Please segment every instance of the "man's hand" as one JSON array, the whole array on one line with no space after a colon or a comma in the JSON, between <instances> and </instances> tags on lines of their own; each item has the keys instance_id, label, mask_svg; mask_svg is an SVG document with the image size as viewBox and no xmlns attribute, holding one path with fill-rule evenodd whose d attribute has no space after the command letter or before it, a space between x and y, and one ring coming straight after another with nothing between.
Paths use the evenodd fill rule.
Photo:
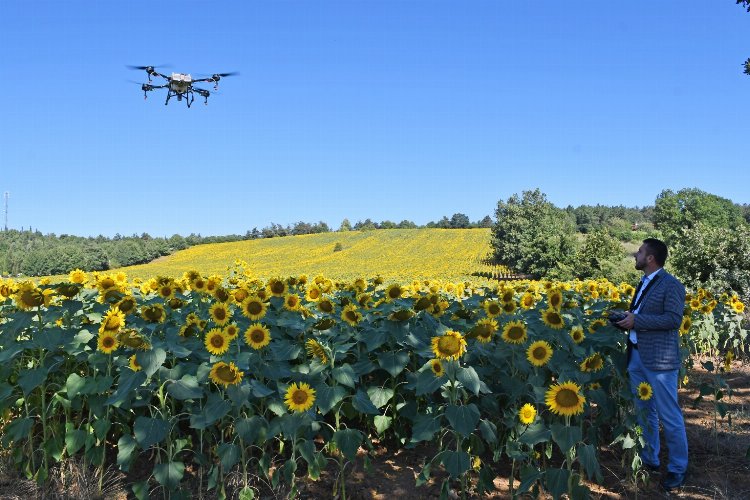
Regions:
<instances>
[{"instance_id":1,"label":"man's hand","mask_svg":"<svg viewBox=\"0 0 750 500\"><path fill-rule=\"evenodd\" d=\"M634 328L635 322L635 315L631 312L625 312L625 318L615 324L621 329L629 331Z\"/></svg>"}]
</instances>

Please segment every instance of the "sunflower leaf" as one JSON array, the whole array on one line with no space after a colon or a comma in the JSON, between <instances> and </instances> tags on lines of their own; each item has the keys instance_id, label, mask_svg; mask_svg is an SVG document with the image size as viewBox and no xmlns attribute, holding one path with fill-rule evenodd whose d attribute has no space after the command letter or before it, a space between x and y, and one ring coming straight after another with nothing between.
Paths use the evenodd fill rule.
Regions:
<instances>
[{"instance_id":1,"label":"sunflower leaf","mask_svg":"<svg viewBox=\"0 0 750 500\"><path fill-rule=\"evenodd\" d=\"M599 483L603 482L603 478L599 463L596 456L596 448L590 444L586 445L580 444L578 447L578 458L584 469L589 480L595 479Z\"/></svg>"},{"instance_id":2,"label":"sunflower leaf","mask_svg":"<svg viewBox=\"0 0 750 500\"><path fill-rule=\"evenodd\" d=\"M551 435L551 431L546 427L543 421L538 420L527 427L519 437L519 441L530 446L533 446L539 443L548 441Z\"/></svg>"},{"instance_id":3,"label":"sunflower leaf","mask_svg":"<svg viewBox=\"0 0 750 500\"><path fill-rule=\"evenodd\" d=\"M430 441L436 432L440 431L440 419L432 415L419 414L415 417L412 429L412 434L411 443L417 443L421 441Z\"/></svg>"},{"instance_id":4,"label":"sunflower leaf","mask_svg":"<svg viewBox=\"0 0 750 500\"><path fill-rule=\"evenodd\" d=\"M461 452L447 450L443 453L442 462L446 470L450 473L451 478L456 479L470 469L470 457L467 452L459 451Z\"/></svg>"},{"instance_id":5,"label":"sunflower leaf","mask_svg":"<svg viewBox=\"0 0 750 500\"><path fill-rule=\"evenodd\" d=\"M151 446L162 441L166 437L169 432L170 428L169 422L159 419L141 416L136 418L133 429L135 438L141 448L145 450Z\"/></svg>"},{"instance_id":6,"label":"sunflower leaf","mask_svg":"<svg viewBox=\"0 0 750 500\"><path fill-rule=\"evenodd\" d=\"M134 372L127 370L121 374L118 382L118 386L114 393L106 400L105 404L114 405L118 403L122 403L125 399L129 397L133 398L136 395L134 389L141 386L148 376L142 371Z\"/></svg>"},{"instance_id":7,"label":"sunflower leaf","mask_svg":"<svg viewBox=\"0 0 750 500\"><path fill-rule=\"evenodd\" d=\"M136 353L136 360L148 377L151 377L159 368L164 362L166 358L166 352L160 348L155 348L148 351L144 351Z\"/></svg>"},{"instance_id":8,"label":"sunflower leaf","mask_svg":"<svg viewBox=\"0 0 750 500\"><path fill-rule=\"evenodd\" d=\"M477 407L473 404L460 406L450 405L446 408L445 414L452 428L464 437L468 437L475 429L480 417L480 413Z\"/></svg>"},{"instance_id":9,"label":"sunflower leaf","mask_svg":"<svg viewBox=\"0 0 750 500\"><path fill-rule=\"evenodd\" d=\"M196 377L192 375L186 374L182 378L167 385L166 390L172 397L178 400L199 399L203 397L203 389L198 384Z\"/></svg>"},{"instance_id":10,"label":"sunflower leaf","mask_svg":"<svg viewBox=\"0 0 750 500\"><path fill-rule=\"evenodd\" d=\"M472 366L462 367L457 370L457 378L460 383L468 390L472 392L476 395L478 395L481 387L481 382L479 377L477 373Z\"/></svg>"},{"instance_id":11,"label":"sunflower leaf","mask_svg":"<svg viewBox=\"0 0 750 500\"><path fill-rule=\"evenodd\" d=\"M347 459L354 460L358 449L363 440L363 434L359 431L355 429L346 429L337 431L332 435L332 440Z\"/></svg>"},{"instance_id":12,"label":"sunflower leaf","mask_svg":"<svg viewBox=\"0 0 750 500\"><path fill-rule=\"evenodd\" d=\"M400 352L385 352L380 354L377 360L380 367L387 371L392 377L395 377L401 373L407 365L409 361L409 357L408 353L402 351Z\"/></svg>"},{"instance_id":13,"label":"sunflower leaf","mask_svg":"<svg viewBox=\"0 0 750 500\"><path fill-rule=\"evenodd\" d=\"M339 403L347 394L347 390L341 386L330 387L324 383L322 383L315 387L316 393L316 403L322 414L326 414L333 409L335 405Z\"/></svg>"},{"instance_id":14,"label":"sunflower leaf","mask_svg":"<svg viewBox=\"0 0 750 500\"><path fill-rule=\"evenodd\" d=\"M387 404L392 399L394 394L394 390L390 388L378 387L380 386L376 386L367 388L367 394L372 402L377 408L381 408Z\"/></svg>"},{"instance_id":15,"label":"sunflower leaf","mask_svg":"<svg viewBox=\"0 0 750 500\"><path fill-rule=\"evenodd\" d=\"M184 474L185 467L183 462L169 462L154 465L153 474L156 480L168 490L173 490L177 488Z\"/></svg>"},{"instance_id":16,"label":"sunflower leaf","mask_svg":"<svg viewBox=\"0 0 750 500\"><path fill-rule=\"evenodd\" d=\"M379 414L379 410L373 403L370 399L368 395L361 389L357 391L352 400L352 406L358 411L362 413L375 415Z\"/></svg>"},{"instance_id":17,"label":"sunflower leaf","mask_svg":"<svg viewBox=\"0 0 750 500\"><path fill-rule=\"evenodd\" d=\"M235 421L235 428L236 432L245 442L245 444L254 444L255 442L264 440L268 429L268 424L263 417L256 415L250 418L240 418Z\"/></svg>"},{"instance_id":18,"label":"sunflower leaf","mask_svg":"<svg viewBox=\"0 0 750 500\"><path fill-rule=\"evenodd\" d=\"M217 449L217 453L220 458L222 466L225 470L229 470L239 461L240 455L240 451L238 446L234 444L230 443L221 443Z\"/></svg>"},{"instance_id":19,"label":"sunflower leaf","mask_svg":"<svg viewBox=\"0 0 750 500\"><path fill-rule=\"evenodd\" d=\"M135 457L135 453L137 448L137 443L133 436L127 434L123 434L118 441L117 446L117 464L123 472L127 472L132 461ZM69 449L67 451L71 456L74 452ZM74 432L80 432L85 434L84 430L78 430ZM68 437L66 434L66 446L68 442Z\"/></svg>"},{"instance_id":20,"label":"sunflower leaf","mask_svg":"<svg viewBox=\"0 0 750 500\"><path fill-rule=\"evenodd\" d=\"M546 489L552 494L553 498L559 498L568 491L569 470L565 469L548 468L544 473L545 479Z\"/></svg>"},{"instance_id":21,"label":"sunflower leaf","mask_svg":"<svg viewBox=\"0 0 750 500\"><path fill-rule=\"evenodd\" d=\"M214 393L210 393L201 413L191 415L190 420L190 427L197 429L204 429L217 420L221 418L229 412L231 408L231 404L218 394Z\"/></svg>"},{"instance_id":22,"label":"sunflower leaf","mask_svg":"<svg viewBox=\"0 0 750 500\"><path fill-rule=\"evenodd\" d=\"M376 415L374 418L374 424L377 432L379 436L382 436L385 431L391 427L392 423L392 417L383 415Z\"/></svg>"},{"instance_id":23,"label":"sunflower leaf","mask_svg":"<svg viewBox=\"0 0 750 500\"><path fill-rule=\"evenodd\" d=\"M352 367L348 363L333 369L333 376L336 381L343 385L353 388L355 388L357 383L357 378L355 373Z\"/></svg>"},{"instance_id":24,"label":"sunflower leaf","mask_svg":"<svg viewBox=\"0 0 750 500\"><path fill-rule=\"evenodd\" d=\"M561 451L565 454L582 439L582 432L580 427L566 426L568 425L556 423L551 425L552 438L559 447Z\"/></svg>"}]
</instances>

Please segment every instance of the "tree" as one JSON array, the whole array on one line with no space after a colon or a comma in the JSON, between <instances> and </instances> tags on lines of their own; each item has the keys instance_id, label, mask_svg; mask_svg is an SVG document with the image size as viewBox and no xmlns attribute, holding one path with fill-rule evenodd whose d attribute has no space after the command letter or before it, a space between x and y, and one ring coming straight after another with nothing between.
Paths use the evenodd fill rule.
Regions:
<instances>
[{"instance_id":1,"label":"tree","mask_svg":"<svg viewBox=\"0 0 750 500\"><path fill-rule=\"evenodd\" d=\"M491 228L493 224L493 222L490 216L488 215L487 215L477 223L477 226L481 228Z\"/></svg>"},{"instance_id":2,"label":"tree","mask_svg":"<svg viewBox=\"0 0 750 500\"><path fill-rule=\"evenodd\" d=\"M747 12L750 12L750 0L736 0L736 3L741 5L746 8ZM750 58L748 58L743 64L744 68L744 72L746 75L750 75Z\"/></svg>"},{"instance_id":3,"label":"tree","mask_svg":"<svg viewBox=\"0 0 750 500\"><path fill-rule=\"evenodd\" d=\"M453 217L451 217L451 228L456 229L465 229L471 226L471 222L468 215L462 214L453 214Z\"/></svg>"},{"instance_id":4,"label":"tree","mask_svg":"<svg viewBox=\"0 0 750 500\"><path fill-rule=\"evenodd\" d=\"M350 222L348 218L344 218L339 228L339 232L351 231L352 227Z\"/></svg>"},{"instance_id":5,"label":"tree","mask_svg":"<svg viewBox=\"0 0 750 500\"><path fill-rule=\"evenodd\" d=\"M670 260L676 274L688 287L696 289L700 287L716 290L731 289L738 293L745 301L750 300L750 227L743 225L734 230L723 227L713 227L699 222L694 227L683 229L673 250Z\"/></svg>"},{"instance_id":6,"label":"tree","mask_svg":"<svg viewBox=\"0 0 750 500\"><path fill-rule=\"evenodd\" d=\"M575 255L575 225L571 217L563 210L555 207L538 188L533 191L524 191L521 197L515 194L509 198L507 202L499 201L495 213L497 221L492 228L492 243L495 259L522 273L530 274L535 277L544 277L566 279L572 277L572 266Z\"/></svg>"},{"instance_id":7,"label":"tree","mask_svg":"<svg viewBox=\"0 0 750 500\"><path fill-rule=\"evenodd\" d=\"M703 191L695 188L681 190L676 193L670 190L663 190L657 197L654 210L654 224L663 234L668 243L673 242L683 228L694 228L699 222L713 227L719 227L731 229L738 227L744 220L741 208L729 200Z\"/></svg>"}]
</instances>

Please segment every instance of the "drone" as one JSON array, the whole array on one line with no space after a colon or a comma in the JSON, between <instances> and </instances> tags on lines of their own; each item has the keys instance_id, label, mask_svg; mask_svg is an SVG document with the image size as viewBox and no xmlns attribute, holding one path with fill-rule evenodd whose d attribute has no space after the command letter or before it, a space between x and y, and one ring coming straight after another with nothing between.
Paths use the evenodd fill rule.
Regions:
<instances>
[{"instance_id":1,"label":"drone","mask_svg":"<svg viewBox=\"0 0 750 500\"><path fill-rule=\"evenodd\" d=\"M148 83L143 83L141 87L144 93L144 99L148 98L148 92L159 89L166 88L167 90L165 105L167 105L172 97L176 97L178 101L185 100L187 106L189 109L194 100L194 94L197 94L204 98L204 104L207 105L207 100L211 93L209 90L192 86L199 82L214 82L214 90L218 90L218 83L221 78L236 75L236 72L224 73L217 73L205 78L193 79L190 74L182 73L173 73L169 76L156 71L155 66L129 66L129 68L139 70L146 70L148 77ZM163 79L167 82L159 86L152 84L152 77L158 77Z\"/></svg>"}]
</instances>

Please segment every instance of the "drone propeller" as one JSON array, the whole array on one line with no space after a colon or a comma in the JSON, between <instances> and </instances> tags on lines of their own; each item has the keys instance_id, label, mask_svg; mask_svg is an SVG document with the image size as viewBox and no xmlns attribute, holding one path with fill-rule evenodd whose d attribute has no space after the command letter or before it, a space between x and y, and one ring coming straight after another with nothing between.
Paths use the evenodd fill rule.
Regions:
<instances>
[{"instance_id":1,"label":"drone propeller","mask_svg":"<svg viewBox=\"0 0 750 500\"><path fill-rule=\"evenodd\" d=\"M147 73L149 82L151 82L151 76L160 76L164 78L168 78L155 70L155 66L137 66L127 65L128 68L136 70L145 70ZM159 65L162 67L170 67L167 65Z\"/></svg>"}]
</instances>

